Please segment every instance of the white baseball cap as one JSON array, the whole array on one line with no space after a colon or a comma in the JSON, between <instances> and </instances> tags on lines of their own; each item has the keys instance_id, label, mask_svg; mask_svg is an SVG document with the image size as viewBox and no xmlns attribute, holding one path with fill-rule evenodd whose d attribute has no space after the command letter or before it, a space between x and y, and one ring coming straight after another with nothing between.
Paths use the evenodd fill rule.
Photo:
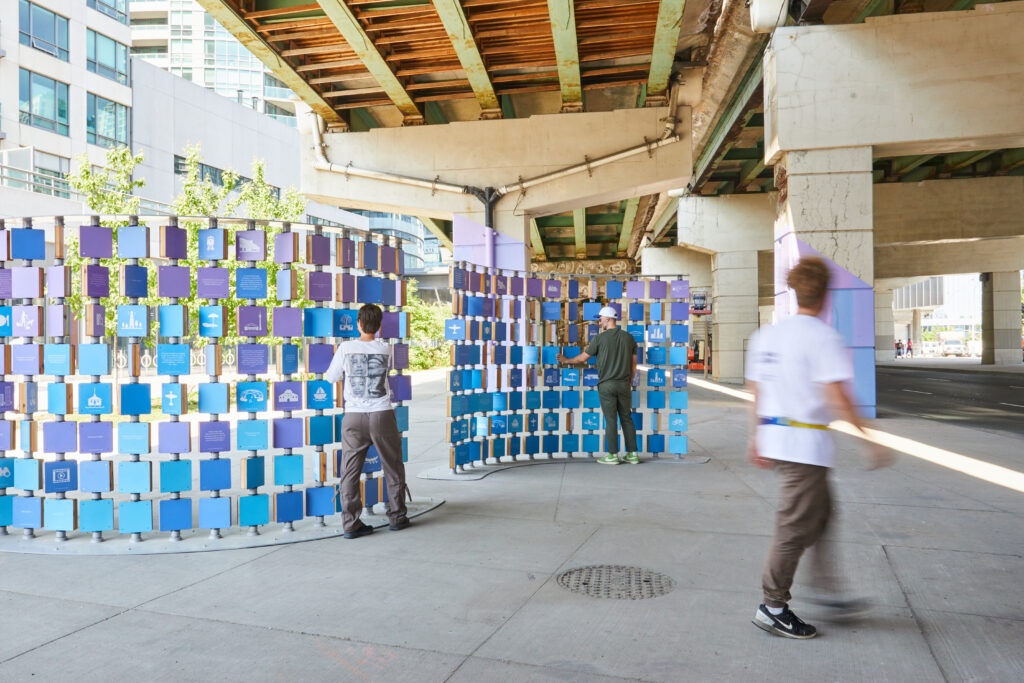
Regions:
<instances>
[{"instance_id":1,"label":"white baseball cap","mask_svg":"<svg viewBox=\"0 0 1024 683\"><path fill-rule=\"evenodd\" d=\"M598 317L605 317L613 319L618 320L618 315L617 310L609 306L604 306L599 312Z\"/></svg>"}]
</instances>

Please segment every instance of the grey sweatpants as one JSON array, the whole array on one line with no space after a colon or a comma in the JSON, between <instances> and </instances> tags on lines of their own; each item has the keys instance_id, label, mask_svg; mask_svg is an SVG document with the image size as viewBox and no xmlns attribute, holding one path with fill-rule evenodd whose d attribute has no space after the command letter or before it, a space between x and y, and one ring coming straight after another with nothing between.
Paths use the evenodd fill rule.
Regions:
<instances>
[{"instance_id":1,"label":"grey sweatpants","mask_svg":"<svg viewBox=\"0 0 1024 683\"><path fill-rule=\"evenodd\" d=\"M342 469L341 494L343 527L346 532L358 528L362 504L360 493L360 477L368 450L371 444L377 448L388 488L389 500L388 519L392 525L404 519L407 513L405 501L406 495L405 472L402 460L401 438L393 409L367 413L344 413L342 428Z\"/></svg>"}]
</instances>

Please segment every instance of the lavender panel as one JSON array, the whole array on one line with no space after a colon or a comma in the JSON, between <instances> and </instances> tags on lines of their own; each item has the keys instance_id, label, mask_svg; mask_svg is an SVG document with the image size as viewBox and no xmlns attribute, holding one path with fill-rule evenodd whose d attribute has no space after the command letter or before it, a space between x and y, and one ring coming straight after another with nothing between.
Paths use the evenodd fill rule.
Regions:
<instances>
[{"instance_id":1,"label":"lavender panel","mask_svg":"<svg viewBox=\"0 0 1024 683\"><path fill-rule=\"evenodd\" d=\"M331 344L309 344L306 351L308 371L314 373L321 373L326 371L332 361L334 354L334 346Z\"/></svg>"},{"instance_id":2,"label":"lavender panel","mask_svg":"<svg viewBox=\"0 0 1024 683\"><path fill-rule=\"evenodd\" d=\"M328 272L316 272L315 271L307 273L307 285L306 294L307 298L313 301L330 301L332 297L332 275Z\"/></svg>"},{"instance_id":3,"label":"lavender panel","mask_svg":"<svg viewBox=\"0 0 1024 683\"><path fill-rule=\"evenodd\" d=\"M0 269L0 299L8 299L12 298L12 270L4 268L6 269ZM105 296L109 295L109 290L103 295Z\"/></svg>"},{"instance_id":4,"label":"lavender panel","mask_svg":"<svg viewBox=\"0 0 1024 683\"><path fill-rule=\"evenodd\" d=\"M685 280L675 280L670 282L670 293L672 298L676 298L689 299L689 281Z\"/></svg>"},{"instance_id":5,"label":"lavender panel","mask_svg":"<svg viewBox=\"0 0 1024 683\"><path fill-rule=\"evenodd\" d=\"M265 244L266 233L259 230L248 230L236 232L236 259L240 261L259 261L265 259L266 243Z\"/></svg>"},{"instance_id":6,"label":"lavender panel","mask_svg":"<svg viewBox=\"0 0 1024 683\"><path fill-rule=\"evenodd\" d=\"M281 264L294 262L296 258L295 249L295 237L294 233L287 232L275 235L274 250L274 259L275 263Z\"/></svg>"},{"instance_id":7,"label":"lavender panel","mask_svg":"<svg viewBox=\"0 0 1024 683\"><path fill-rule=\"evenodd\" d=\"M216 299L229 297L229 271L227 268L207 267L199 267L197 270L197 296L201 298L212 298Z\"/></svg>"},{"instance_id":8,"label":"lavender panel","mask_svg":"<svg viewBox=\"0 0 1024 683\"><path fill-rule=\"evenodd\" d=\"M186 266L160 266L158 269L158 295L162 297L169 297L186 298L190 296L190 269Z\"/></svg>"},{"instance_id":9,"label":"lavender panel","mask_svg":"<svg viewBox=\"0 0 1024 683\"><path fill-rule=\"evenodd\" d=\"M654 280L649 283L649 288L650 298L655 299L663 299L667 297L668 284L666 281Z\"/></svg>"},{"instance_id":10,"label":"lavender panel","mask_svg":"<svg viewBox=\"0 0 1024 683\"><path fill-rule=\"evenodd\" d=\"M337 240L337 255L338 265L343 268L354 268L356 263L355 254L355 243L352 239L346 238L341 238Z\"/></svg>"},{"instance_id":11,"label":"lavender panel","mask_svg":"<svg viewBox=\"0 0 1024 683\"><path fill-rule=\"evenodd\" d=\"M400 343L392 344L392 362L394 368L400 370L407 369L409 366L409 348L408 344Z\"/></svg>"},{"instance_id":12,"label":"lavender panel","mask_svg":"<svg viewBox=\"0 0 1024 683\"><path fill-rule=\"evenodd\" d=\"M46 293L50 297L65 297L70 294L67 290L68 278L64 275L68 272L65 266L52 266L47 269Z\"/></svg>"},{"instance_id":13,"label":"lavender panel","mask_svg":"<svg viewBox=\"0 0 1024 683\"><path fill-rule=\"evenodd\" d=\"M539 297L543 296L544 289L544 285L542 280L538 278L528 278L526 281L526 296Z\"/></svg>"},{"instance_id":14,"label":"lavender panel","mask_svg":"<svg viewBox=\"0 0 1024 683\"><path fill-rule=\"evenodd\" d=\"M237 310L237 318L238 332L240 336L249 337L259 337L266 336L268 331L267 326L267 315L266 308L262 306L240 306Z\"/></svg>"},{"instance_id":15,"label":"lavender panel","mask_svg":"<svg viewBox=\"0 0 1024 683\"><path fill-rule=\"evenodd\" d=\"M637 281L626 281L625 298L632 299L641 299L645 298L645 281Z\"/></svg>"},{"instance_id":16,"label":"lavender panel","mask_svg":"<svg viewBox=\"0 0 1024 683\"><path fill-rule=\"evenodd\" d=\"M84 269L84 279L86 294L87 297L110 297L109 282L109 271L107 267L95 265L87 265ZM4 295L0 292L0 298Z\"/></svg>"},{"instance_id":17,"label":"lavender panel","mask_svg":"<svg viewBox=\"0 0 1024 683\"><path fill-rule=\"evenodd\" d=\"M79 230L80 244L80 256L84 258L111 258L113 254L113 232L111 228L96 226L81 226Z\"/></svg>"},{"instance_id":18,"label":"lavender panel","mask_svg":"<svg viewBox=\"0 0 1024 683\"><path fill-rule=\"evenodd\" d=\"M289 307L275 307L273 315L273 332L274 336L283 337L296 337L302 335L302 309Z\"/></svg>"},{"instance_id":19,"label":"lavender panel","mask_svg":"<svg viewBox=\"0 0 1024 683\"><path fill-rule=\"evenodd\" d=\"M330 237L322 235L307 235L307 263L314 265L330 265Z\"/></svg>"}]
</instances>

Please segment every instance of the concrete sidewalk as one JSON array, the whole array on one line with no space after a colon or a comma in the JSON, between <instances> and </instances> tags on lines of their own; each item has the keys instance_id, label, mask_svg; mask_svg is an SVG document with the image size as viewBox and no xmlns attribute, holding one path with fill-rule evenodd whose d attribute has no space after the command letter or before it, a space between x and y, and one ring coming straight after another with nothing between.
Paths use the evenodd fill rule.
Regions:
<instances>
[{"instance_id":1,"label":"concrete sidewalk","mask_svg":"<svg viewBox=\"0 0 1024 683\"><path fill-rule=\"evenodd\" d=\"M924 357L911 357L876 362L877 367L901 369L997 374L1018 375L1024 375L1024 364L1016 365L982 365L979 358L946 358Z\"/></svg>"},{"instance_id":2,"label":"concrete sidewalk","mask_svg":"<svg viewBox=\"0 0 1024 683\"><path fill-rule=\"evenodd\" d=\"M414 496L441 496L449 502L405 531L239 551L129 557L0 556L0 680L79 680L604 681L617 680L680 681L737 680L1024 681L1024 494L910 457L901 457L890 471L864 472L856 440L840 436L841 456L834 480L840 504L836 544L846 582L875 606L868 619L844 626L820 623L795 586L794 610L822 630L814 641L792 641L769 636L749 623L760 598L759 575L768 545L777 490L773 475L745 464L746 403L709 391L691 387L690 444L712 458L705 466L646 463L640 467L558 463L503 471L474 482L424 481L414 475L445 460L444 386L438 373L420 378L412 413L410 481ZM675 591L664 597L635 601L594 599L565 591L553 579L563 569L590 564L634 565L666 573L675 580ZM1024 470L1020 439L917 419L879 420L885 431L1018 470Z\"/></svg>"}]
</instances>

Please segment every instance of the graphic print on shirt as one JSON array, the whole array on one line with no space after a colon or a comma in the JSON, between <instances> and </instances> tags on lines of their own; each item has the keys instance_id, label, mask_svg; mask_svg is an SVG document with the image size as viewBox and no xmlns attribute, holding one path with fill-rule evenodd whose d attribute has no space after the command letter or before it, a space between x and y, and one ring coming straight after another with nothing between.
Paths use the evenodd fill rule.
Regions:
<instances>
[{"instance_id":1,"label":"graphic print on shirt","mask_svg":"<svg viewBox=\"0 0 1024 683\"><path fill-rule=\"evenodd\" d=\"M348 356L349 366L346 381L353 398L360 399L374 399L383 397L387 395L387 382L388 360L387 354L352 354Z\"/></svg>"}]
</instances>

